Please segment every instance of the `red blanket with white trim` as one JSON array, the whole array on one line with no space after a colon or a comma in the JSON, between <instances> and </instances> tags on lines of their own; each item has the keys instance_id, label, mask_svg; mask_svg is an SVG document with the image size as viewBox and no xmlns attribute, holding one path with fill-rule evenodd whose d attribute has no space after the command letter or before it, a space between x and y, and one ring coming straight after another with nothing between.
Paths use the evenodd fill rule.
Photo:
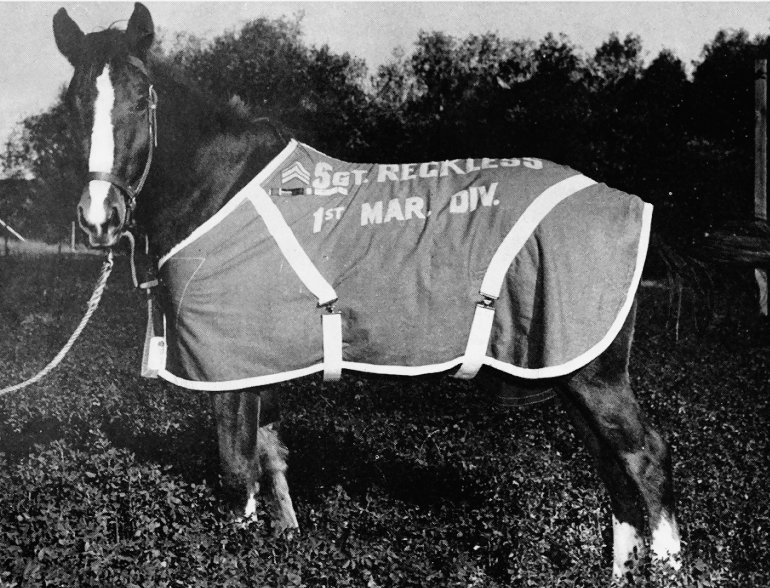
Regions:
<instances>
[{"instance_id":1,"label":"red blanket with white trim","mask_svg":"<svg viewBox=\"0 0 770 588\"><path fill-rule=\"evenodd\" d=\"M231 389L271 383L323 370L324 357L319 300L298 274L293 253L279 243L285 229L337 297L336 308L341 314L343 369L410 375L450 370L462 364L480 290L494 258L504 266L484 363L523 378L553 377L574 371L601 353L617 334L630 308L641 274L649 236L651 207L633 196L593 182L569 168L535 158L481 158L399 165L347 163L294 141L226 206L159 262L165 288L168 358L159 375L182 386L198 389ZM278 211L279 224L263 211Z\"/></svg>"}]
</instances>

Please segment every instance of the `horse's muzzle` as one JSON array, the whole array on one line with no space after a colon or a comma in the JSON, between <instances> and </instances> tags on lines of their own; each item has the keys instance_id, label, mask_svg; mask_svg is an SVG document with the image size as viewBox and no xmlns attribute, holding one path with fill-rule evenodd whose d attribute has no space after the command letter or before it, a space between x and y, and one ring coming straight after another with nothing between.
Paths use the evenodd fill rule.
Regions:
<instances>
[{"instance_id":1,"label":"horse's muzzle","mask_svg":"<svg viewBox=\"0 0 770 588\"><path fill-rule=\"evenodd\" d=\"M90 247L104 248L114 246L120 238L126 217L126 207L122 195L112 186L106 182L98 181L91 181L84 190L77 208L78 222L83 231L88 235Z\"/></svg>"}]
</instances>

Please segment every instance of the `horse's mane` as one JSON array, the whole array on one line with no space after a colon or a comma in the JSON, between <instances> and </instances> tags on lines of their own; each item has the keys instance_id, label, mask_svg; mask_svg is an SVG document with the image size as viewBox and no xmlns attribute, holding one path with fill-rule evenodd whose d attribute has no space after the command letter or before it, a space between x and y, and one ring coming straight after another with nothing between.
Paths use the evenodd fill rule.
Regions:
<instances>
[{"instance_id":1,"label":"horse's mane","mask_svg":"<svg viewBox=\"0 0 770 588\"><path fill-rule=\"evenodd\" d=\"M163 55L158 52L153 52L148 61L154 79L156 79L159 87L170 93L165 99L172 103L176 103L178 97L193 104L208 113L209 120L222 132L238 134L251 130L260 134L267 130L279 137L288 135L287 130L279 123L257 112L237 95L232 95L228 100L218 97L194 78L170 57Z\"/></svg>"}]
</instances>

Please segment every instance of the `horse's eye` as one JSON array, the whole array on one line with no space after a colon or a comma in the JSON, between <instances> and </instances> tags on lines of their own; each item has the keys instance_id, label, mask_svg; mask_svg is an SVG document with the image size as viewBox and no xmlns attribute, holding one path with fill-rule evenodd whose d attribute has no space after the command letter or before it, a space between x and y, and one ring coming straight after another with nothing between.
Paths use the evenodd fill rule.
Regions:
<instances>
[{"instance_id":1,"label":"horse's eye","mask_svg":"<svg viewBox=\"0 0 770 588\"><path fill-rule=\"evenodd\" d=\"M148 102L146 97L142 97L133 107L133 111L136 112L143 112L147 110Z\"/></svg>"}]
</instances>

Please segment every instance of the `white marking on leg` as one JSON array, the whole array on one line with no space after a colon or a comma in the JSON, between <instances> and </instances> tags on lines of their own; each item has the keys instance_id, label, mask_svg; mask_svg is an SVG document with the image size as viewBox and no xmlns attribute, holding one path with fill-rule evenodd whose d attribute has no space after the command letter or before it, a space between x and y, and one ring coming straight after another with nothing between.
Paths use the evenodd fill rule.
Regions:
<instances>
[{"instance_id":1,"label":"white marking on leg","mask_svg":"<svg viewBox=\"0 0 770 588\"><path fill-rule=\"evenodd\" d=\"M248 519L255 519L256 517L257 500L256 497L258 493L258 483L257 488L249 493L245 508L244 516Z\"/></svg>"},{"instance_id":2,"label":"white marking on leg","mask_svg":"<svg viewBox=\"0 0 770 588\"><path fill-rule=\"evenodd\" d=\"M618 579L624 578L625 574L631 570L631 566L627 565L629 561L636 561L641 553L642 541L636 528L628 523L621 522L613 515L612 519L613 525L613 576Z\"/></svg>"},{"instance_id":3,"label":"white marking on leg","mask_svg":"<svg viewBox=\"0 0 770 588\"><path fill-rule=\"evenodd\" d=\"M115 94L110 77L110 69L108 64L96 81L97 96L94 105L94 118L91 136L91 148L89 156L89 171L111 173L114 165L114 154L115 148L112 116L115 100ZM89 184L90 206L85 213L87 222L98 227L107 220L107 216L105 202L111 185L107 182L93 179Z\"/></svg>"},{"instance_id":4,"label":"white marking on leg","mask_svg":"<svg viewBox=\"0 0 770 588\"><path fill-rule=\"evenodd\" d=\"M245 507L244 516L247 518L251 518L255 514L256 510L256 499L252 494L248 499Z\"/></svg>"},{"instance_id":5,"label":"white marking on leg","mask_svg":"<svg viewBox=\"0 0 770 588\"><path fill-rule=\"evenodd\" d=\"M681 569L681 562L678 557L681 550L680 538L676 522L672 516L665 512L663 512L657 525L652 532L651 549L653 553L653 557L666 563L676 570Z\"/></svg>"}]
</instances>

